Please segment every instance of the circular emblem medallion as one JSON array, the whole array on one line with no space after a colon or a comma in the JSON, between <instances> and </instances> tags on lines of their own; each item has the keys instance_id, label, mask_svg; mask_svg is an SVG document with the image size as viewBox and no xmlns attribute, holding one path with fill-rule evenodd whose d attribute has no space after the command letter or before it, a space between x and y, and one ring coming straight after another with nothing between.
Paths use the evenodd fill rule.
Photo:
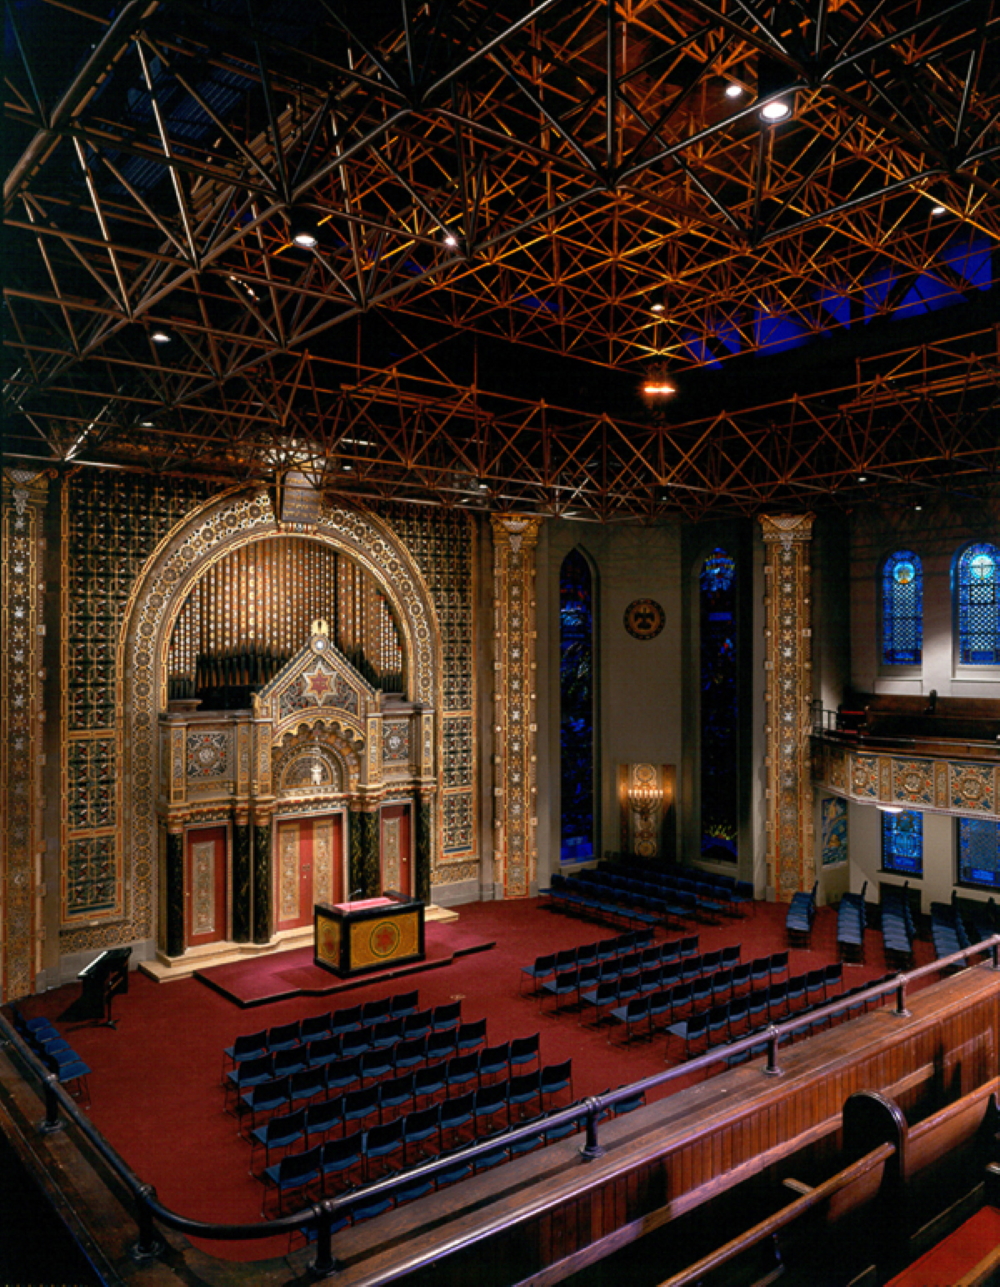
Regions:
<instances>
[{"instance_id":1,"label":"circular emblem medallion","mask_svg":"<svg viewBox=\"0 0 1000 1287\"><path fill-rule=\"evenodd\" d=\"M377 924L370 934L370 949L373 955L378 958L386 958L394 952L400 940L400 932L398 927L393 921L385 921Z\"/></svg>"},{"instance_id":2,"label":"circular emblem medallion","mask_svg":"<svg viewBox=\"0 0 1000 1287\"><path fill-rule=\"evenodd\" d=\"M662 630L665 623L665 615L662 606L654 600L647 598L634 600L625 610L623 619L626 630L634 637L640 640L648 640L657 636Z\"/></svg>"}]
</instances>

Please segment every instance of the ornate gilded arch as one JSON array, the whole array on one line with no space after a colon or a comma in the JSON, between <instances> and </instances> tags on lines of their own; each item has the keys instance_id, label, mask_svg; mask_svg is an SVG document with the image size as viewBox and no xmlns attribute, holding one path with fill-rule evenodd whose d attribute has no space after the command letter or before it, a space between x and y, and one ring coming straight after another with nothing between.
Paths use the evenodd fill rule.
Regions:
<instances>
[{"instance_id":1,"label":"ornate gilded arch","mask_svg":"<svg viewBox=\"0 0 1000 1287\"><path fill-rule=\"evenodd\" d=\"M324 542L355 560L381 588L397 616L404 653L407 688L411 698L435 713L441 710L440 636L431 594L413 558L385 522L369 512L325 504L314 527L279 523L268 491L231 491L212 499L187 516L158 547L140 575L131 594L118 647L117 685L123 772L126 785L121 838L129 869L125 877L133 893L132 918L136 938L154 936L152 884L157 867L157 718L167 705L167 655L172 627L191 587L211 564L241 546L284 535ZM430 777L438 790L440 771L438 756L433 754ZM239 757L250 757L249 745L239 748ZM438 746L438 736L430 738L429 751Z\"/></svg>"}]
</instances>

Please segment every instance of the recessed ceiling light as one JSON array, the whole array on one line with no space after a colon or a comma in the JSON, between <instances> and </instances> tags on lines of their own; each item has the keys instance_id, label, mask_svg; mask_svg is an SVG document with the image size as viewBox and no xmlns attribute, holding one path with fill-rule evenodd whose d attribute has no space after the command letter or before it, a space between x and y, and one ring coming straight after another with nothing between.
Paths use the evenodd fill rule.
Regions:
<instances>
[{"instance_id":1,"label":"recessed ceiling light","mask_svg":"<svg viewBox=\"0 0 1000 1287\"><path fill-rule=\"evenodd\" d=\"M160 329L152 330L150 337L152 341L157 344L166 344L170 342L172 337L166 330Z\"/></svg>"},{"instance_id":2,"label":"recessed ceiling light","mask_svg":"<svg viewBox=\"0 0 1000 1287\"><path fill-rule=\"evenodd\" d=\"M744 91L741 85L735 83L731 83L726 86L725 93L726 97L733 99L741 97Z\"/></svg>"},{"instance_id":3,"label":"recessed ceiling light","mask_svg":"<svg viewBox=\"0 0 1000 1287\"><path fill-rule=\"evenodd\" d=\"M775 99L764 104L760 110L760 114L762 118L770 122L776 122L784 119L790 115L791 111L791 106L786 100L780 99Z\"/></svg>"},{"instance_id":4,"label":"recessed ceiling light","mask_svg":"<svg viewBox=\"0 0 1000 1287\"><path fill-rule=\"evenodd\" d=\"M921 503L917 503L913 506L915 511L922 511L923 507Z\"/></svg>"},{"instance_id":5,"label":"recessed ceiling light","mask_svg":"<svg viewBox=\"0 0 1000 1287\"><path fill-rule=\"evenodd\" d=\"M300 248L309 249L315 248L318 244L318 238L315 233L308 230L301 230L293 234L292 240L294 244Z\"/></svg>"},{"instance_id":6,"label":"recessed ceiling light","mask_svg":"<svg viewBox=\"0 0 1000 1287\"><path fill-rule=\"evenodd\" d=\"M140 427L146 428L150 428L154 427L154 422L150 420L141 420L140 423Z\"/></svg>"},{"instance_id":7,"label":"recessed ceiling light","mask_svg":"<svg viewBox=\"0 0 1000 1287\"><path fill-rule=\"evenodd\" d=\"M880 804L876 806L878 810L890 814L900 814L905 810L900 806L893 806Z\"/></svg>"},{"instance_id":8,"label":"recessed ceiling light","mask_svg":"<svg viewBox=\"0 0 1000 1287\"><path fill-rule=\"evenodd\" d=\"M932 207L931 212L932 216L938 217L946 213L946 207L939 204Z\"/></svg>"},{"instance_id":9,"label":"recessed ceiling light","mask_svg":"<svg viewBox=\"0 0 1000 1287\"><path fill-rule=\"evenodd\" d=\"M663 312L665 307L663 303L658 302L651 305L651 311L656 312Z\"/></svg>"},{"instance_id":10,"label":"recessed ceiling light","mask_svg":"<svg viewBox=\"0 0 1000 1287\"><path fill-rule=\"evenodd\" d=\"M453 247L458 245L458 240L453 234L449 233L444 236L444 244L448 246Z\"/></svg>"}]
</instances>

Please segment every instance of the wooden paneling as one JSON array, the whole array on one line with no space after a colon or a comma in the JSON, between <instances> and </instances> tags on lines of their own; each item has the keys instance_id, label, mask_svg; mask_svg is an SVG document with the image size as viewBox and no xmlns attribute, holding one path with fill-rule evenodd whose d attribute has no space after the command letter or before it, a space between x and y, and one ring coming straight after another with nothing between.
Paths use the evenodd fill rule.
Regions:
<instances>
[{"instance_id":1,"label":"wooden paneling","mask_svg":"<svg viewBox=\"0 0 1000 1287\"><path fill-rule=\"evenodd\" d=\"M583 1136L573 1137L337 1237L337 1251L347 1262L339 1283L375 1285L406 1262L422 1283L508 1287L512 1282L551 1283L695 1208L811 1144L821 1148L838 1146L843 1103L855 1090L876 1089L896 1098L906 1112L919 1117L985 1084L995 1072L999 976L983 966L938 982L910 998L911 1015L898 1019L889 1006L781 1051L782 1077L764 1077L761 1060L718 1075L601 1127L605 1156L587 1164L578 1155ZM484 1241L460 1251L454 1249L479 1229ZM440 1257L423 1278L417 1269L425 1257ZM734 1231L719 1229L720 1241Z\"/></svg>"}]
</instances>

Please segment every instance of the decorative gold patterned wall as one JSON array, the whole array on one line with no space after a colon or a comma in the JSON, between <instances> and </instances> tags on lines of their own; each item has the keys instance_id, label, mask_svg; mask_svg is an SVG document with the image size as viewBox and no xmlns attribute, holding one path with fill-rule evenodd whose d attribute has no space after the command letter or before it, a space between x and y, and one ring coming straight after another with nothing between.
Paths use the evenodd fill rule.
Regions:
<instances>
[{"instance_id":1,"label":"decorative gold patterned wall","mask_svg":"<svg viewBox=\"0 0 1000 1287\"><path fill-rule=\"evenodd\" d=\"M516 515L495 515L492 519L494 546L494 634L495 638L494 737L494 882L502 886L506 897L528 896L537 869L536 703L535 554L541 518Z\"/></svg>"},{"instance_id":2,"label":"decorative gold patterned wall","mask_svg":"<svg viewBox=\"0 0 1000 1287\"><path fill-rule=\"evenodd\" d=\"M479 767L476 710L477 697L475 605L476 601L477 533L471 516L461 511L432 512L413 506L397 506L381 511L417 562L433 599L440 633L441 655L441 710L438 759L442 766L442 783L434 815L439 855L431 872L432 885L472 880L479 878L479 816L477 783Z\"/></svg>"},{"instance_id":3,"label":"decorative gold patterned wall","mask_svg":"<svg viewBox=\"0 0 1000 1287\"><path fill-rule=\"evenodd\" d=\"M23 470L6 470L3 475L0 520L3 556L0 565L0 627L4 644L0 653L0 927L0 1002L32 993L39 965L38 946L42 790L41 777L42 666L44 513L48 484L45 475Z\"/></svg>"},{"instance_id":4,"label":"decorative gold patterned wall","mask_svg":"<svg viewBox=\"0 0 1000 1287\"><path fill-rule=\"evenodd\" d=\"M795 891L811 888L815 878L810 751L812 684L810 543L814 518L813 514L766 516L760 518L765 546L765 594L766 812L768 884L774 887L780 900L789 901Z\"/></svg>"}]
</instances>

